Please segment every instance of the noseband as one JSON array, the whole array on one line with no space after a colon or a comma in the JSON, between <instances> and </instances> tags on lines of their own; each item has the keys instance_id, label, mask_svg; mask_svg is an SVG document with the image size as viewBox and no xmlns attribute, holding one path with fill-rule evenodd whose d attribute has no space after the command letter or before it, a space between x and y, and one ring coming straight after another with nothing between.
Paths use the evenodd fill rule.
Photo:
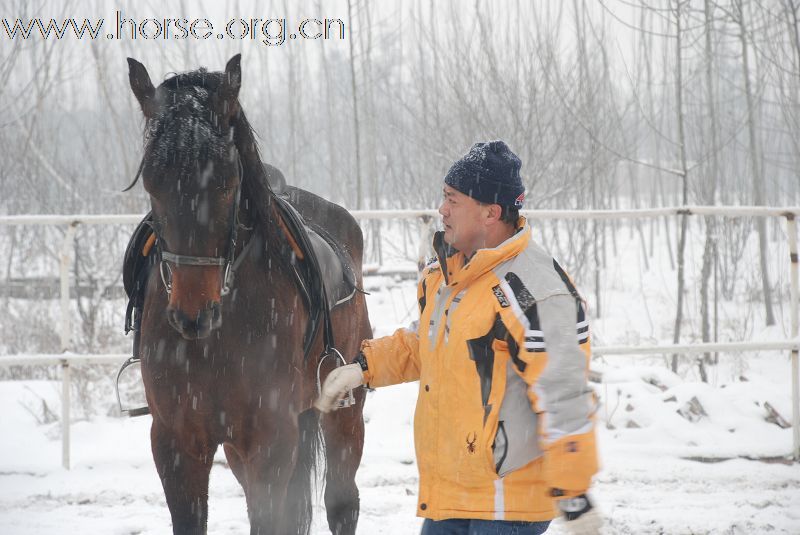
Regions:
<instances>
[{"instance_id":1,"label":"noseband","mask_svg":"<svg viewBox=\"0 0 800 535\"><path fill-rule=\"evenodd\" d=\"M227 255L223 257L208 257L176 254L166 250L164 246L164 241L153 226L153 230L157 239L158 250L160 254L160 260L159 267L161 278L168 295L172 293L172 269L169 264L199 266L224 266L222 282L221 296L227 295L230 291L233 281L234 270L237 265L235 256L235 252L239 221L239 209L241 196L243 175L243 165L240 157L238 160L239 182L233 203Z\"/></svg>"}]
</instances>

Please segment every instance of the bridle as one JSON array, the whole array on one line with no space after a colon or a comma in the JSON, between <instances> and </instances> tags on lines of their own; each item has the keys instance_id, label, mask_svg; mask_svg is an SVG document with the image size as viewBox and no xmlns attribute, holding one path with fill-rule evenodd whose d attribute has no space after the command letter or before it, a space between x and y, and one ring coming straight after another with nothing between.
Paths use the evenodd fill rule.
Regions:
<instances>
[{"instance_id":1,"label":"bridle","mask_svg":"<svg viewBox=\"0 0 800 535\"><path fill-rule=\"evenodd\" d=\"M169 263L179 266L183 265L200 266L224 266L222 281L221 296L226 296L230 292L233 282L234 272L244 255L242 253L237 261L235 253L239 224L239 210L241 197L243 177L243 165L240 157L238 158L239 182L232 207L231 226L229 233L227 256L212 257L185 255L178 254L168 251L164 247L164 242L155 226L151 226L156 237L156 245L160 255L159 268L162 281L168 295L172 293L172 269Z\"/></svg>"}]
</instances>

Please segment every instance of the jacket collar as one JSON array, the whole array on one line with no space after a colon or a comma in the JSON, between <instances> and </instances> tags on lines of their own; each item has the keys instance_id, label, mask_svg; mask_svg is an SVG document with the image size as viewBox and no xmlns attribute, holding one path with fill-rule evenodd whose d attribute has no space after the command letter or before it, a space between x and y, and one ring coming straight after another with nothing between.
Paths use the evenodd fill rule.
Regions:
<instances>
[{"instance_id":1,"label":"jacket collar","mask_svg":"<svg viewBox=\"0 0 800 535\"><path fill-rule=\"evenodd\" d=\"M517 223L517 232L496 247L477 250L470 260L466 264L464 254L454 248L445 242L443 231L436 232L433 239L433 248L437 255L445 281L446 285L462 286L494 268L501 263L514 257L521 253L529 243L531 231L526 218L520 216Z\"/></svg>"}]
</instances>

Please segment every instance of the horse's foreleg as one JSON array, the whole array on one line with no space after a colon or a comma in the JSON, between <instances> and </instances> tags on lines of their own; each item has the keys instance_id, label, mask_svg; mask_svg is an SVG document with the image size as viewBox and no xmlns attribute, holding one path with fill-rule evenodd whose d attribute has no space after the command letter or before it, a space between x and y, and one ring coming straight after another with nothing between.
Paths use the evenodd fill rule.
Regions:
<instances>
[{"instance_id":1,"label":"horse's foreleg","mask_svg":"<svg viewBox=\"0 0 800 535\"><path fill-rule=\"evenodd\" d=\"M246 489L246 484L244 463L239 453L232 445L226 443L222 445L230 468L239 483L243 489Z\"/></svg>"},{"instance_id":2,"label":"horse's foreleg","mask_svg":"<svg viewBox=\"0 0 800 535\"><path fill-rule=\"evenodd\" d=\"M357 404L350 408L341 409L326 415L322 418L322 427L325 441L326 459L326 486L324 496L328 522L331 532L336 535L351 535L355 533L359 511L359 493L354 479L361 460L364 441L364 425L362 413L365 394L363 388L357 391Z\"/></svg>"},{"instance_id":3,"label":"horse's foreleg","mask_svg":"<svg viewBox=\"0 0 800 535\"><path fill-rule=\"evenodd\" d=\"M245 490L252 535L273 535L295 534L296 530L286 512L286 493L296 460L297 428L292 429L285 427L277 431L270 431L263 439L254 441L259 451L251 452L244 461L245 479L247 483Z\"/></svg>"},{"instance_id":4,"label":"horse's foreleg","mask_svg":"<svg viewBox=\"0 0 800 535\"><path fill-rule=\"evenodd\" d=\"M157 470L161 479L171 516L174 535L205 534L208 515L208 494L209 476L217 444L193 444L192 451L186 451L179 448L182 441L170 430L158 424L155 418L151 430L151 441L152 451Z\"/></svg>"}]
</instances>

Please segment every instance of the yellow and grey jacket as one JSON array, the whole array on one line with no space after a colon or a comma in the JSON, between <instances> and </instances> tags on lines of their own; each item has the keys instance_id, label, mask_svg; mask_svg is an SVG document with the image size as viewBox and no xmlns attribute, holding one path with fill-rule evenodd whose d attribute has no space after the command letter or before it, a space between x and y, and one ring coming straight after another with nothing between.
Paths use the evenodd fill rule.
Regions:
<instances>
[{"instance_id":1,"label":"yellow and grey jacket","mask_svg":"<svg viewBox=\"0 0 800 535\"><path fill-rule=\"evenodd\" d=\"M568 276L551 256L531 240L531 231L524 218L520 218L517 233L494 249L479 249L467 263L462 253L448 249L438 232L433 241L439 259L424 270L418 289L420 316L418 332L401 329L390 336L363 342L362 347L368 366L364 379L373 387L420 380L415 417L414 431L419 473L418 515L434 519L467 518L537 521L551 519L556 515L550 492L554 487L574 496L586 491L597 468L594 425L595 397L587 384L590 338L582 301Z\"/></svg>"}]
</instances>

